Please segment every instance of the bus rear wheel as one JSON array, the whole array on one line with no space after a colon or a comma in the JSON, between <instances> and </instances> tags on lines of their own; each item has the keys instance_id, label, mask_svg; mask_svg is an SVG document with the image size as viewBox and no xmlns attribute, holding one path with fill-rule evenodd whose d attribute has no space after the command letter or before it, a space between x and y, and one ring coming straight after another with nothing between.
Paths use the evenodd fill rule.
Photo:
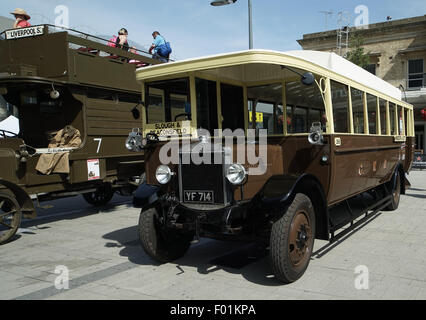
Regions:
<instances>
[{"instance_id":1,"label":"bus rear wheel","mask_svg":"<svg viewBox=\"0 0 426 320\"><path fill-rule=\"evenodd\" d=\"M167 263L175 260L183 256L187 251L194 236L193 232L184 233L177 230L167 228L161 225L156 208L151 208L145 211L142 210L140 216L138 229L140 242L143 249L151 258L160 263Z\"/></svg>"},{"instance_id":2,"label":"bus rear wheel","mask_svg":"<svg viewBox=\"0 0 426 320\"><path fill-rule=\"evenodd\" d=\"M396 171L393 178L392 179L390 184L392 189L391 190L391 202L385 209L388 211L392 211L396 210L399 206L401 191L401 186L402 182L401 175L398 169Z\"/></svg>"},{"instance_id":3,"label":"bus rear wheel","mask_svg":"<svg viewBox=\"0 0 426 320\"><path fill-rule=\"evenodd\" d=\"M311 200L304 194L298 193L295 198L282 217L273 224L271 232L270 243L270 259L272 268L275 275L278 279L285 283L292 283L301 277L307 269L312 253L315 234L315 212Z\"/></svg>"},{"instance_id":4,"label":"bus rear wheel","mask_svg":"<svg viewBox=\"0 0 426 320\"><path fill-rule=\"evenodd\" d=\"M14 197L6 193L0 193L0 245L6 243L11 240L16 233L20 225L22 217L21 209L18 203Z\"/></svg>"}]
</instances>

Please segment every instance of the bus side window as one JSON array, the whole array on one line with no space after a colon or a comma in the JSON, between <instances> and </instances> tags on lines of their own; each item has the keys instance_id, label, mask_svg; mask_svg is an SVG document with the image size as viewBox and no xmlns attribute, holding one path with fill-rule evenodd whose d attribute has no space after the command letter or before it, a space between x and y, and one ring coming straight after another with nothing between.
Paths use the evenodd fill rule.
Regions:
<instances>
[{"instance_id":1,"label":"bus side window","mask_svg":"<svg viewBox=\"0 0 426 320\"><path fill-rule=\"evenodd\" d=\"M353 112L354 132L356 134L362 134L365 132L364 129L364 112L363 93L362 91L352 88L351 87L352 107Z\"/></svg>"},{"instance_id":2,"label":"bus side window","mask_svg":"<svg viewBox=\"0 0 426 320\"><path fill-rule=\"evenodd\" d=\"M383 135L387 135L387 129L386 112L386 104L387 106L386 100L380 99L379 100L380 114L381 130L381 134Z\"/></svg>"},{"instance_id":3,"label":"bus side window","mask_svg":"<svg viewBox=\"0 0 426 320\"><path fill-rule=\"evenodd\" d=\"M291 134L300 133L308 133L311 127L312 123L317 122L323 123L323 115L325 111L324 103L319 89L315 84L307 86L298 81L286 83L287 118L287 132ZM289 108L291 105L291 111Z\"/></svg>"},{"instance_id":4,"label":"bus side window","mask_svg":"<svg viewBox=\"0 0 426 320\"><path fill-rule=\"evenodd\" d=\"M369 134L378 134L377 129L377 97L370 94L367 94L367 102L368 118L369 130Z\"/></svg>"},{"instance_id":5,"label":"bus side window","mask_svg":"<svg viewBox=\"0 0 426 320\"><path fill-rule=\"evenodd\" d=\"M409 114L408 109L404 108L403 107L404 114L404 118L405 132L405 136L408 136L409 134L408 120Z\"/></svg>"},{"instance_id":6,"label":"bus side window","mask_svg":"<svg viewBox=\"0 0 426 320\"><path fill-rule=\"evenodd\" d=\"M331 80L332 98L333 109L334 127L334 131L337 133L348 133L350 128L349 119L348 114L349 116L349 103L348 86Z\"/></svg>"},{"instance_id":7,"label":"bus side window","mask_svg":"<svg viewBox=\"0 0 426 320\"><path fill-rule=\"evenodd\" d=\"M390 126L390 134L392 135L396 135L395 117L395 111L396 105L393 103L389 103L389 108Z\"/></svg>"},{"instance_id":8,"label":"bus side window","mask_svg":"<svg viewBox=\"0 0 426 320\"><path fill-rule=\"evenodd\" d=\"M248 98L249 118L249 128L253 128L253 123L254 121L256 130L265 129L269 135L276 134L283 134L284 130L283 125L284 115L283 117L282 96L282 85L278 83L279 84L273 84L253 87L249 87L247 91Z\"/></svg>"},{"instance_id":9,"label":"bus side window","mask_svg":"<svg viewBox=\"0 0 426 320\"><path fill-rule=\"evenodd\" d=\"M404 108L400 106L398 106L398 117L399 131L399 135L406 135L405 132L405 127L403 119L403 114Z\"/></svg>"}]
</instances>

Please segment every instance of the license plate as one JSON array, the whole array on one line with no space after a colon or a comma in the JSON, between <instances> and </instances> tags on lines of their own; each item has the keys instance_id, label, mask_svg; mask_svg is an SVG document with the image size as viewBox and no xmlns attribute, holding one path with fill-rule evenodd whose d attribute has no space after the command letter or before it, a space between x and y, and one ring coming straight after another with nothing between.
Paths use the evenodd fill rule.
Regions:
<instances>
[{"instance_id":1,"label":"license plate","mask_svg":"<svg viewBox=\"0 0 426 320\"><path fill-rule=\"evenodd\" d=\"M214 192L212 191L203 191L185 190L184 193L184 202L201 203L214 203Z\"/></svg>"}]
</instances>

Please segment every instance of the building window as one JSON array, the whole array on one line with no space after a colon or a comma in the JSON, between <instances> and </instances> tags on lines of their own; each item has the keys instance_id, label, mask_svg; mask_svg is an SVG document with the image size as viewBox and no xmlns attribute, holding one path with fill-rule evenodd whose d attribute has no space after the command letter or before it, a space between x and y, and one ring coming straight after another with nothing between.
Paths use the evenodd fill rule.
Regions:
<instances>
[{"instance_id":1,"label":"building window","mask_svg":"<svg viewBox=\"0 0 426 320\"><path fill-rule=\"evenodd\" d=\"M414 60L409 60L408 63L408 87L411 88L416 88L423 87L424 85L424 71L423 73L424 67L424 60L422 59L416 59Z\"/></svg>"},{"instance_id":2,"label":"building window","mask_svg":"<svg viewBox=\"0 0 426 320\"><path fill-rule=\"evenodd\" d=\"M374 75L376 75L376 64L368 64L365 68L365 70L373 74Z\"/></svg>"}]
</instances>

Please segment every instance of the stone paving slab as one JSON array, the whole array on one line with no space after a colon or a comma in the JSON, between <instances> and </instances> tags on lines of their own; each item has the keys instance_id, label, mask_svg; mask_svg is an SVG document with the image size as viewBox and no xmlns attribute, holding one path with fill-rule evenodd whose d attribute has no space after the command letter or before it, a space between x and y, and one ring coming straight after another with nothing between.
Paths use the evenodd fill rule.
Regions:
<instances>
[{"instance_id":1,"label":"stone paving slab","mask_svg":"<svg viewBox=\"0 0 426 320\"><path fill-rule=\"evenodd\" d=\"M237 242L225 242L203 239L197 244L193 245L185 256L174 263L159 265L146 256L139 244L137 230L139 210L131 206L130 198L115 197L111 205L95 210L78 198L64 199L48 203L49 209L38 209L40 217L32 221L24 221L16 239L10 243L0 247L0 299L95 299L140 299L144 300L161 299L204 299L211 300L234 299L322 299L426 299L426 172L412 171L409 177L412 187L401 199L399 210L392 212L381 212L369 219L358 228L332 245L325 241L316 241L312 260L304 276L298 281L289 285L283 285L274 278L267 257L256 259L239 269L212 263L215 258L237 255L251 245ZM59 266L66 266L69 270L69 290L57 290L54 285L58 275L54 270ZM355 268L361 265L368 267L369 283L368 290L357 290L354 285L357 278Z\"/></svg>"}]
</instances>

